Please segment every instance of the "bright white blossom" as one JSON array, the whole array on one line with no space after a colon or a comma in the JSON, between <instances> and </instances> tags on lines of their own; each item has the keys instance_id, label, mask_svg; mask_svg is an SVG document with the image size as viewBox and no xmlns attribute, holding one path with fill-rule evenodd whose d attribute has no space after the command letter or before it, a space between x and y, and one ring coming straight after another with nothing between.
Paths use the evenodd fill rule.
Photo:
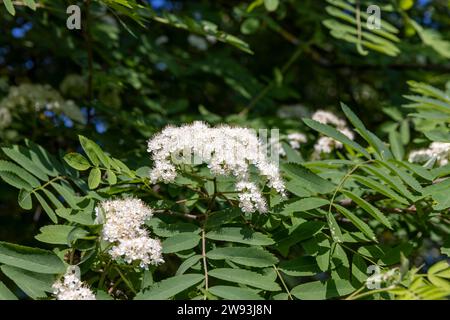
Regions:
<instances>
[{"instance_id":1,"label":"bright white blossom","mask_svg":"<svg viewBox=\"0 0 450 320\"><path fill-rule=\"evenodd\" d=\"M252 129L233 127L226 125L211 128L203 122L195 122L179 127L169 126L151 138L148 142L148 150L154 162L154 166L150 173L150 178L153 184L162 181L166 183L175 181L176 175L176 164L206 164L213 175L229 175L236 177L238 182L248 182L250 177L250 166L254 165L262 176L266 177L268 181L268 186L273 188L280 194L285 195L285 187L280 175L278 166L270 161L265 151L265 147Z\"/></svg>"},{"instance_id":2,"label":"bright white blossom","mask_svg":"<svg viewBox=\"0 0 450 320\"><path fill-rule=\"evenodd\" d=\"M109 200L101 202L100 207L101 213L99 212L99 208L97 208L97 215L98 219L103 218L98 214L104 214L104 224L102 232L103 239L110 242L114 242L125 238L129 239L141 234L143 230L142 227L146 219L151 218L153 214L151 208L144 204L142 200L134 198L129 198L121 200Z\"/></svg>"},{"instance_id":3,"label":"bright white blossom","mask_svg":"<svg viewBox=\"0 0 450 320\"><path fill-rule=\"evenodd\" d=\"M157 240L150 238L148 231L143 227L146 220L152 217L152 209L147 206L142 200L133 198L129 198L121 200L112 200L104 201L96 208L97 222L103 223L102 239L115 244L108 253L116 260L122 258L125 262L130 263L138 260L141 267L147 269L149 265L157 265L163 262L161 243Z\"/></svg>"},{"instance_id":4,"label":"bright white blossom","mask_svg":"<svg viewBox=\"0 0 450 320\"><path fill-rule=\"evenodd\" d=\"M351 140L354 140L354 136L355 138L353 131L352 132L349 128L345 127L343 128L338 128L338 132L339 131L346 136Z\"/></svg>"},{"instance_id":5,"label":"bright white blossom","mask_svg":"<svg viewBox=\"0 0 450 320\"><path fill-rule=\"evenodd\" d=\"M121 258L128 263L139 260L140 262L140 267L146 269L148 265L157 265L164 262L162 255L162 249L161 244L159 240L152 239L148 237L145 233L143 236L135 238L128 239L124 239L120 240L118 245L113 247L109 252L113 259L117 259Z\"/></svg>"},{"instance_id":6,"label":"bright white blossom","mask_svg":"<svg viewBox=\"0 0 450 320\"><path fill-rule=\"evenodd\" d=\"M331 153L339 143L339 142L329 137L320 137L314 146L314 150L319 154L324 153Z\"/></svg>"},{"instance_id":7,"label":"bright white blossom","mask_svg":"<svg viewBox=\"0 0 450 320\"><path fill-rule=\"evenodd\" d=\"M449 163L450 157L450 143L437 142L433 142L427 149L421 149L413 151L409 154L409 162L423 163L428 161L434 158L438 166L443 166Z\"/></svg>"},{"instance_id":8,"label":"bright white blossom","mask_svg":"<svg viewBox=\"0 0 450 320\"><path fill-rule=\"evenodd\" d=\"M343 128L347 125L346 124L345 120L341 119L334 114L328 111L322 110L318 110L313 114L312 119L323 124L331 124L339 128Z\"/></svg>"},{"instance_id":9,"label":"bright white blossom","mask_svg":"<svg viewBox=\"0 0 450 320\"><path fill-rule=\"evenodd\" d=\"M330 124L336 127L337 130L352 140L354 139L354 134L346 125L346 121L338 117L334 114L330 112L322 110L318 110L313 114L312 119L323 124ZM335 149L339 149L343 147L342 143L330 137L320 137L314 146L315 153L319 155L322 153L331 153Z\"/></svg>"},{"instance_id":10,"label":"bright white blossom","mask_svg":"<svg viewBox=\"0 0 450 320\"><path fill-rule=\"evenodd\" d=\"M177 175L175 166L168 162L156 161L153 169L150 174L150 178L152 182L156 182L156 181L160 180L166 183L170 183L170 182L174 181Z\"/></svg>"},{"instance_id":11,"label":"bright white blossom","mask_svg":"<svg viewBox=\"0 0 450 320\"><path fill-rule=\"evenodd\" d=\"M63 277L53 284L53 292L57 300L96 300L95 296L88 286L83 283L80 279L79 272L76 271L76 267L70 267L68 268L66 273Z\"/></svg>"},{"instance_id":12,"label":"bright white blossom","mask_svg":"<svg viewBox=\"0 0 450 320\"><path fill-rule=\"evenodd\" d=\"M288 141L290 145L293 149L300 149L300 145L307 142L307 138L304 134L300 133L290 133L292 134L288 134Z\"/></svg>"},{"instance_id":13,"label":"bright white blossom","mask_svg":"<svg viewBox=\"0 0 450 320\"><path fill-rule=\"evenodd\" d=\"M238 196L240 201L239 205L243 212L250 213L257 211L263 213L267 212L267 204L265 199L262 195L260 191L254 183L250 182L239 182L236 186L236 191L239 191L240 193Z\"/></svg>"},{"instance_id":14,"label":"bright white blossom","mask_svg":"<svg viewBox=\"0 0 450 320\"><path fill-rule=\"evenodd\" d=\"M287 141L292 148L297 150L300 149L300 145L307 142L307 139L305 135L301 133L292 133L287 135ZM274 153L276 153L282 157L286 156L286 153L278 137L271 137L270 141L270 145Z\"/></svg>"}]
</instances>

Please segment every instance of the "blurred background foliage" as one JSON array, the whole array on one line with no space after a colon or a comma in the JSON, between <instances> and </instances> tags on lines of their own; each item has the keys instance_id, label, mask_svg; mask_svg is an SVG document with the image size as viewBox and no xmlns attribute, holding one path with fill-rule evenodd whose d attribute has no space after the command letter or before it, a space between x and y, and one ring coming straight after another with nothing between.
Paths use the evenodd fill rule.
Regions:
<instances>
[{"instance_id":1,"label":"blurred background foliage","mask_svg":"<svg viewBox=\"0 0 450 320\"><path fill-rule=\"evenodd\" d=\"M407 109L400 107L410 102L404 95L412 94L407 81L421 82L448 92L450 43L450 2L446 0L337 1L331 0L266 0L246 1L228 0L206 1L137 0L67 1L17 1L3 0L4 6L0 6L0 143L2 147L17 143L22 144L27 137L55 154L79 151L78 134L90 137L114 156L131 166L148 165L145 147L148 138L167 124L177 124L199 119L214 123L227 122L259 128L276 127L281 129L308 132L300 118L318 109L338 110L340 100L352 107L371 131L387 141L390 132L400 126L403 136L409 140L411 122L406 119ZM47 220L40 207L30 213L23 214L17 203L17 191L1 181L0 186L0 240L29 245L35 244L34 234ZM82 30L69 30L66 26L66 8L72 4L79 4L82 15ZM374 3L381 8L382 30L371 30L366 27L366 8ZM434 259L439 253L432 250L425 253L425 259ZM422 135L417 131L410 137L420 143ZM354 14L358 11L362 14L359 23Z\"/></svg>"}]
</instances>

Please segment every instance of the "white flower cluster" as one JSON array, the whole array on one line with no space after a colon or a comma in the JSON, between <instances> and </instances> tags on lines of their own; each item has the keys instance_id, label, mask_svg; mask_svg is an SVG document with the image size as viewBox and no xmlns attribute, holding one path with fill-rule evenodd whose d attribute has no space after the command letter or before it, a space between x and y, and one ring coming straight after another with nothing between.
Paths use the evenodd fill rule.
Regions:
<instances>
[{"instance_id":1,"label":"white flower cluster","mask_svg":"<svg viewBox=\"0 0 450 320\"><path fill-rule=\"evenodd\" d=\"M287 136L290 146L294 149L300 149L301 144L307 142L307 137L302 133L291 133Z\"/></svg>"},{"instance_id":2,"label":"white flower cluster","mask_svg":"<svg viewBox=\"0 0 450 320\"><path fill-rule=\"evenodd\" d=\"M49 85L27 84L22 84L18 86L11 87L8 96L3 99L0 103L0 108L6 108L10 110L17 109L21 109L24 111L37 111L48 110L52 111L60 109L62 104L66 103L59 93L50 86Z\"/></svg>"},{"instance_id":3,"label":"white flower cluster","mask_svg":"<svg viewBox=\"0 0 450 320\"><path fill-rule=\"evenodd\" d=\"M26 115L30 113L49 111L56 113L64 113L73 120L82 121L82 115L79 109L72 100L66 100L61 96L59 92L48 85L28 84L29 83L11 87L7 96L0 101L0 129L8 128L12 122L12 117L18 114L22 114Z\"/></svg>"},{"instance_id":4,"label":"white flower cluster","mask_svg":"<svg viewBox=\"0 0 450 320\"><path fill-rule=\"evenodd\" d=\"M345 128L346 124L345 120L341 119L334 114L328 111L322 110L318 110L313 114L312 119L323 124L331 124L337 127L338 128Z\"/></svg>"},{"instance_id":5,"label":"white flower cluster","mask_svg":"<svg viewBox=\"0 0 450 320\"><path fill-rule=\"evenodd\" d=\"M307 142L307 137L302 133L289 133L287 137L287 141L292 148L297 150L300 149L301 144ZM272 139L271 137L270 143L273 150L283 157L286 156L286 153L280 141L277 136L277 138Z\"/></svg>"},{"instance_id":6,"label":"white flower cluster","mask_svg":"<svg viewBox=\"0 0 450 320\"><path fill-rule=\"evenodd\" d=\"M330 124L335 126L337 130L352 140L354 139L354 134L347 126L345 120L341 119L332 113L327 111L322 110L318 110L313 114L312 119L323 124ZM315 151L317 154L326 153L331 153L335 149L339 149L343 147L342 143L330 137L320 137L314 146Z\"/></svg>"},{"instance_id":7,"label":"white flower cluster","mask_svg":"<svg viewBox=\"0 0 450 320\"><path fill-rule=\"evenodd\" d=\"M131 198L120 200L112 200L104 201L96 208L97 220L100 223L104 223L102 233L103 240L116 244L108 251L112 258L116 260L122 258L125 262L130 263L136 261L140 261L140 267L147 269L149 265L157 265L164 262L162 255L162 249L160 241L150 238L147 230L143 227L145 220L152 217L152 210L139 199Z\"/></svg>"},{"instance_id":8,"label":"white flower cluster","mask_svg":"<svg viewBox=\"0 0 450 320\"><path fill-rule=\"evenodd\" d=\"M239 205L242 211L246 213L251 213L256 211L263 212L267 212L267 206L265 198L262 195L260 191L254 183L242 181L236 184L236 190L240 192L238 196L240 201Z\"/></svg>"},{"instance_id":9,"label":"white flower cluster","mask_svg":"<svg viewBox=\"0 0 450 320\"><path fill-rule=\"evenodd\" d=\"M254 165L259 170L259 174L267 178L269 187L273 188L280 194L285 195L285 187L277 165L269 160L265 152L264 146L253 131L247 128L235 128L225 125L212 128L201 121L179 127L167 127L148 141L148 151L151 155L154 162L154 166L150 173L152 184L161 181L166 183L173 182L177 176L176 163L199 164L205 163L213 175L232 175L237 178L238 184L242 182L249 183L250 165ZM241 207L248 209L252 212L266 207L265 202L251 206L241 203ZM264 200L263 196L258 198L254 193L250 198L253 203L257 199ZM258 190L253 183L254 188L249 189ZM247 194L242 200L249 198Z\"/></svg>"},{"instance_id":10,"label":"white flower cluster","mask_svg":"<svg viewBox=\"0 0 450 320\"><path fill-rule=\"evenodd\" d=\"M427 149L421 149L413 151L409 154L409 162L423 163L429 161L435 161L439 166L443 166L449 163L450 157L450 143L437 142L433 142Z\"/></svg>"},{"instance_id":11,"label":"white flower cluster","mask_svg":"<svg viewBox=\"0 0 450 320\"><path fill-rule=\"evenodd\" d=\"M79 270L78 273L76 267L71 266L67 269L66 273L63 277L53 284L53 292L57 300L96 300L96 298L92 291L80 280Z\"/></svg>"}]
</instances>

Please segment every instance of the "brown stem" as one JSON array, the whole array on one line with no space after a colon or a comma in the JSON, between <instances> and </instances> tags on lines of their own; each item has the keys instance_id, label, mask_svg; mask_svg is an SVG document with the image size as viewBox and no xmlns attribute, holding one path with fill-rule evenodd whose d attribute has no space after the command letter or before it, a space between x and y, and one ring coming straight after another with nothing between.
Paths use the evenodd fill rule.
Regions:
<instances>
[{"instance_id":1,"label":"brown stem","mask_svg":"<svg viewBox=\"0 0 450 320\"><path fill-rule=\"evenodd\" d=\"M174 212L169 210L157 210L153 211L156 213L160 213L172 215L181 217L193 220L196 220L204 216L202 215L196 215L185 213Z\"/></svg>"}]
</instances>

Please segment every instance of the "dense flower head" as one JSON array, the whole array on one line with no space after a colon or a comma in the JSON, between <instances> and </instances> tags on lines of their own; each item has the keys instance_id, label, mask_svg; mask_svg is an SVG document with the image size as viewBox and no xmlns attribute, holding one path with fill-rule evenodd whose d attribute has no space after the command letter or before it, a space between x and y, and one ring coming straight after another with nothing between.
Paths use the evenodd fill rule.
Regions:
<instances>
[{"instance_id":1,"label":"dense flower head","mask_svg":"<svg viewBox=\"0 0 450 320\"><path fill-rule=\"evenodd\" d=\"M434 159L439 166L443 166L449 163L450 157L450 143L436 142L432 142L429 147L425 149L421 149L413 151L409 154L409 161L412 162L423 163L428 161Z\"/></svg>"},{"instance_id":2,"label":"dense flower head","mask_svg":"<svg viewBox=\"0 0 450 320\"><path fill-rule=\"evenodd\" d=\"M102 232L102 236L105 241L114 242L126 238L132 238L143 233L142 225L146 222L144 221L152 217L152 209L145 205L142 200L135 198L125 198L127 199L115 200L111 200L103 201L97 209L97 215L98 219L104 219L104 224ZM100 209L103 212L99 212ZM101 216L102 213L105 216Z\"/></svg>"},{"instance_id":3,"label":"dense flower head","mask_svg":"<svg viewBox=\"0 0 450 320\"><path fill-rule=\"evenodd\" d=\"M144 224L146 220L152 217L152 209L147 206L142 200L133 198L128 198L124 199L102 201L96 209L97 217L97 221L103 224L102 239L115 245L108 251L112 258L116 260L121 259L128 263L132 263L138 260L140 267L147 269L149 265L156 265L163 263L161 243L157 240L150 238L148 230L145 229Z\"/></svg>"},{"instance_id":4,"label":"dense flower head","mask_svg":"<svg viewBox=\"0 0 450 320\"><path fill-rule=\"evenodd\" d=\"M233 127L226 125L211 127L202 122L194 122L194 123L176 127L169 126L151 138L148 142L148 150L154 162L154 166L150 173L150 178L153 184L159 181L166 183L173 182L177 176L176 165L181 163L194 164L206 164L213 175L232 175L240 182L248 182L250 177L250 166L253 165L259 170L259 174L268 180L268 185L284 196L285 187L280 175L278 166L270 160L265 151L265 147L253 130L246 128Z\"/></svg>"},{"instance_id":5,"label":"dense flower head","mask_svg":"<svg viewBox=\"0 0 450 320\"><path fill-rule=\"evenodd\" d=\"M115 246L110 250L110 254L113 259L117 259L121 258L128 263L132 263L134 261L140 261L140 267L145 269L149 265L157 265L164 262L162 255L162 249L160 241L156 239L149 238L147 234L143 234L142 236L134 238L128 239L122 239L117 246Z\"/></svg>"},{"instance_id":6,"label":"dense flower head","mask_svg":"<svg viewBox=\"0 0 450 320\"><path fill-rule=\"evenodd\" d=\"M330 112L322 110L318 110L313 114L312 119L323 124L330 124L336 127L337 130L347 137L352 140L354 139L354 133L348 128L345 120L338 117L334 114ZM327 153L331 153L335 149L339 149L343 147L342 143L330 137L323 136L318 139L314 147L316 154Z\"/></svg>"},{"instance_id":7,"label":"dense flower head","mask_svg":"<svg viewBox=\"0 0 450 320\"><path fill-rule=\"evenodd\" d=\"M239 205L242 211L246 213L251 213L257 211L262 213L267 212L267 204L265 199L255 184L251 182L239 182L236 186L236 190L240 192L238 196L240 201Z\"/></svg>"},{"instance_id":8,"label":"dense flower head","mask_svg":"<svg viewBox=\"0 0 450 320\"><path fill-rule=\"evenodd\" d=\"M57 300L96 300L96 298L92 291L80 280L79 272L76 271L76 267L69 266L66 273L63 277L53 284L53 292Z\"/></svg>"}]
</instances>

